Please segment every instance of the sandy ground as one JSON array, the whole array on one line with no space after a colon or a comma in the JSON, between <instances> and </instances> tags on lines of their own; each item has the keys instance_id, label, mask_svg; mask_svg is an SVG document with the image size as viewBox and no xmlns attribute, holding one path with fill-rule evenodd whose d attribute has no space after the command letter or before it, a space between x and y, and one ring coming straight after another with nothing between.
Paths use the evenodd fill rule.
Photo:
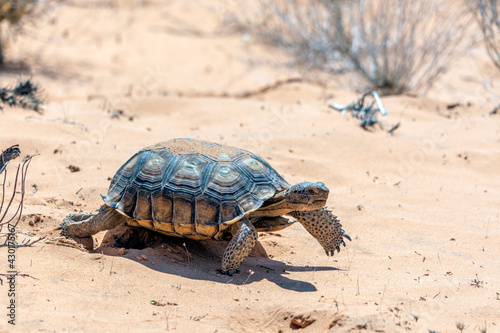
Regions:
<instances>
[{"instance_id":1,"label":"sandy ground","mask_svg":"<svg viewBox=\"0 0 500 333\"><path fill-rule=\"evenodd\" d=\"M295 82L244 98L240 96L287 78L298 77L298 72L267 62L281 55L244 39L241 34L222 34L219 23L229 2L144 1L140 6L131 1L113 2L116 7L64 5L8 44L7 57L25 64L16 64L44 88L47 109L43 115L26 110L7 108L0 113L0 148L19 143L23 154L37 154L28 170L28 193L36 183L37 193L27 195L22 220L17 227L20 241L25 233L54 239L59 233L53 230L69 212L95 212L116 170L139 148L175 137L200 138L251 150L267 159L289 182L322 181L331 189L328 203L354 240L334 258L326 257L320 245L298 224L274 234L260 234L260 243L241 267L241 275L226 278L216 273L225 244L165 239L150 248L128 250L123 254L110 247L98 247L106 233L95 235L96 250L89 252L42 242L16 251L16 270L29 276L17 278L16 327L7 324L7 285L0 286L0 331L100 332L175 331L184 332L284 332L299 328L292 323L313 323L297 331L315 332L375 331L379 332L426 331L458 332L455 322L465 322L465 332L478 332L481 326L489 332L500 332L500 176L500 117L487 114L499 100L500 75L480 48L472 51L447 72L429 93L419 97L403 96L383 98L390 115L382 119L385 130L363 131L356 120L327 108L328 102L351 103L358 95L345 77L332 77L327 85ZM1 73L2 86L19 80L18 70ZM0 271L7 271L7 250L1 248ZM398 122L402 123L392 136L385 131ZM113 109L123 110L124 115L112 118ZM69 165L80 167L80 172L70 172ZM450 111L446 106L452 103L462 103Z\"/></svg>"}]
</instances>

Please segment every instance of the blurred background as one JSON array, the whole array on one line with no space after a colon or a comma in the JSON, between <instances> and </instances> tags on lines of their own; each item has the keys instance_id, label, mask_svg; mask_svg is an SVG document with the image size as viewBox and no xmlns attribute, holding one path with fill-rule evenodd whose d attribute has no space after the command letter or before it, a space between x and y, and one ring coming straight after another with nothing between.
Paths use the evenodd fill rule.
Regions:
<instances>
[{"instance_id":1,"label":"blurred background","mask_svg":"<svg viewBox=\"0 0 500 333\"><path fill-rule=\"evenodd\" d=\"M494 88L495 77L487 76L499 70L499 21L496 1L475 0L457 1L356 1L317 0L313 1L257 1L247 2L235 0L205 1L135 1L129 0L91 1L25 0L27 1L0 1L2 81L9 82L22 76L32 76L44 86L49 101L69 95L76 96L111 94L118 97L135 94L149 67L164 79L155 86L144 89L145 94L183 93L200 94L235 94L281 80L294 78L351 91L377 90L382 94L415 94L438 98L443 96L484 103L499 97Z\"/></svg>"}]
</instances>

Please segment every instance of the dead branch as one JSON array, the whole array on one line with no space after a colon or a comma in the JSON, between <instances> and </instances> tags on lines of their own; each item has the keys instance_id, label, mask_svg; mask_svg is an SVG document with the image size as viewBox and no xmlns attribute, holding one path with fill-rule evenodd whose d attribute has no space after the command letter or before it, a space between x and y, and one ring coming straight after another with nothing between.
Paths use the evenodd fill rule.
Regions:
<instances>
[{"instance_id":1,"label":"dead branch","mask_svg":"<svg viewBox=\"0 0 500 333\"><path fill-rule=\"evenodd\" d=\"M89 252L83 245L78 243L74 240L63 236L59 236L51 239L46 239L43 243L49 244L53 244L53 245L69 247L77 249L83 252Z\"/></svg>"},{"instance_id":2,"label":"dead branch","mask_svg":"<svg viewBox=\"0 0 500 333\"><path fill-rule=\"evenodd\" d=\"M10 277L15 276L28 277L36 280L40 280L39 279L30 275L25 273L16 272L11 274L5 273L0 273L0 276L2 276L7 279ZM3 280L4 279L0 278L0 285L3 285Z\"/></svg>"},{"instance_id":3,"label":"dead branch","mask_svg":"<svg viewBox=\"0 0 500 333\"><path fill-rule=\"evenodd\" d=\"M35 155L31 155L23 159L23 161L18 165L13 186L12 195L9 200L2 216L2 212L4 203L5 193L5 185L7 174L6 167L1 171L5 170L4 179L2 186L2 200L0 204L0 230L2 225L8 224L17 219L13 226L16 226L20 219L22 214L25 192L25 186L26 178L28 170L31 160ZM21 189L20 200L18 205L13 215L7 220L7 214L14 200L16 195L16 190L18 185L19 176L21 177L20 181Z\"/></svg>"},{"instance_id":4,"label":"dead branch","mask_svg":"<svg viewBox=\"0 0 500 333\"><path fill-rule=\"evenodd\" d=\"M305 78L299 77L294 77L285 79L278 80L270 84L265 85L252 90L246 90L241 92L233 93L221 92L223 93L205 92L186 92L178 91L176 94L179 96L195 98L226 98L243 99L263 95L267 93L278 89L286 85L296 83L307 83L316 85L325 88L326 84L320 81L316 80L310 80Z\"/></svg>"},{"instance_id":5,"label":"dead branch","mask_svg":"<svg viewBox=\"0 0 500 333\"><path fill-rule=\"evenodd\" d=\"M15 244L7 243L7 241L2 244L0 244L0 247L13 247L17 248L22 247L30 247L36 243L46 238L46 236L44 236L33 240L34 239L23 239L20 244Z\"/></svg>"},{"instance_id":6,"label":"dead branch","mask_svg":"<svg viewBox=\"0 0 500 333\"><path fill-rule=\"evenodd\" d=\"M1 152L0 159L0 175L10 160L17 158L21 153L18 145L14 145Z\"/></svg>"},{"instance_id":7,"label":"dead branch","mask_svg":"<svg viewBox=\"0 0 500 333\"><path fill-rule=\"evenodd\" d=\"M482 31L487 51L494 64L500 69L500 6L497 2L497 0L467 0L470 9L474 15Z\"/></svg>"}]
</instances>

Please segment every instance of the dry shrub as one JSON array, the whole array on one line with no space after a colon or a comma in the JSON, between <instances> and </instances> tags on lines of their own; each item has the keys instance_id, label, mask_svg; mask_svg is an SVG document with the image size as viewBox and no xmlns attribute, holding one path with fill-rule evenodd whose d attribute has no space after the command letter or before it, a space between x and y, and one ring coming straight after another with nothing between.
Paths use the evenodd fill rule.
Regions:
<instances>
[{"instance_id":1,"label":"dry shrub","mask_svg":"<svg viewBox=\"0 0 500 333\"><path fill-rule=\"evenodd\" d=\"M15 256L15 247L21 247L30 246L44 239L46 236L35 239L26 236L21 242L17 242L17 233L16 228L22 216L24 202L24 198L26 193L26 179L29 166L34 155L24 157L17 167L13 179L8 178L8 164L13 160L20 156L21 152L17 144L8 148L4 151L0 151L0 247L8 247L10 268L9 271L13 271ZM0 276L12 276L12 274L6 274L0 273ZM7 232L1 232L6 225ZM0 285L3 281L0 277ZM7 187L12 188L7 191Z\"/></svg>"},{"instance_id":2,"label":"dry shrub","mask_svg":"<svg viewBox=\"0 0 500 333\"><path fill-rule=\"evenodd\" d=\"M31 160L33 156L29 156L23 159L21 163L17 167L14 177L11 191L7 191L6 186L9 181L7 167L10 161L17 158L21 153L17 145L5 149L5 151L0 151L0 181L2 182L0 188L0 233L2 230L4 225L17 225L20 219L22 214L25 192L25 185L28 168ZM20 194L17 196L18 184L20 184ZM4 235L0 234L0 240Z\"/></svg>"},{"instance_id":3,"label":"dry shrub","mask_svg":"<svg viewBox=\"0 0 500 333\"><path fill-rule=\"evenodd\" d=\"M369 1L356 1L352 23L351 48L351 59L355 62L356 66L375 87L386 88L395 93L400 93L429 88L452 60L467 48L466 39L469 20L466 16L463 7L451 4L447 1L431 0L408 1L402 0L388 0L379 2Z\"/></svg>"},{"instance_id":4,"label":"dry shrub","mask_svg":"<svg viewBox=\"0 0 500 333\"><path fill-rule=\"evenodd\" d=\"M19 0L15 1L11 0L0 0L0 21L6 20L11 24L17 24L21 19L23 17L32 13L36 5L40 1L36 0Z\"/></svg>"},{"instance_id":5,"label":"dry shrub","mask_svg":"<svg viewBox=\"0 0 500 333\"><path fill-rule=\"evenodd\" d=\"M10 87L0 87L0 110L4 109L3 108L2 104L15 107L21 107L26 109L30 109L40 113L44 111L45 107L42 100L39 87L30 80L20 81L14 88Z\"/></svg>"},{"instance_id":6,"label":"dry shrub","mask_svg":"<svg viewBox=\"0 0 500 333\"><path fill-rule=\"evenodd\" d=\"M342 31L344 27L343 14L340 1L328 1L314 0L310 1L292 0L259 0L251 2L239 2L231 7L239 9L229 12L225 24L232 25L237 31L247 31L260 41L270 46L281 48L291 53L294 57L294 65L304 66L308 69L320 69L332 72L342 72L351 65L346 60L345 54L348 49L348 42L343 40L346 36Z\"/></svg>"},{"instance_id":7,"label":"dry shrub","mask_svg":"<svg viewBox=\"0 0 500 333\"><path fill-rule=\"evenodd\" d=\"M43 17L45 13L51 10L64 0L0 0L0 24L3 22L8 22L10 26L15 29L19 29L23 26L20 24L26 20L33 22L37 18ZM0 35L0 66L4 65L4 53L1 32Z\"/></svg>"},{"instance_id":8,"label":"dry shrub","mask_svg":"<svg viewBox=\"0 0 500 333\"><path fill-rule=\"evenodd\" d=\"M499 16L500 7L496 0L467 0L468 3L479 24L484 36L484 41L489 55L496 66L500 69L500 14Z\"/></svg>"},{"instance_id":9,"label":"dry shrub","mask_svg":"<svg viewBox=\"0 0 500 333\"><path fill-rule=\"evenodd\" d=\"M356 70L364 76L370 86L391 93L413 92L430 87L455 57L469 47L467 33L470 17L465 7L456 2L445 0L390 0L376 1L354 0L350 1L320 0L303 1L299 0L260 0L255 2L245 3L241 2L238 12L231 17L232 21L264 43L282 48L292 53L297 63L308 69L314 68L330 72L339 72Z\"/></svg>"}]
</instances>

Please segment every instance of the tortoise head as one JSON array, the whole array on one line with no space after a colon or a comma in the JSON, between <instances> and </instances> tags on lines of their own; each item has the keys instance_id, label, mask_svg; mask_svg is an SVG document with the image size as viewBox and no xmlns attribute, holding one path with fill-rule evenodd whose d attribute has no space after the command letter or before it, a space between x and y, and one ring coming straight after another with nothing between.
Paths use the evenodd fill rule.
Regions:
<instances>
[{"instance_id":1,"label":"tortoise head","mask_svg":"<svg viewBox=\"0 0 500 333\"><path fill-rule=\"evenodd\" d=\"M287 214L291 212L300 212L320 209L325 206L328 198L329 190L323 183L302 182L286 189L280 192L273 197L269 199L256 211L251 213L253 217L272 216L279 216Z\"/></svg>"},{"instance_id":2,"label":"tortoise head","mask_svg":"<svg viewBox=\"0 0 500 333\"><path fill-rule=\"evenodd\" d=\"M314 183L310 182L303 182L293 186L288 189L288 193L285 195L285 199L290 207L295 211L303 211L316 210L321 208L325 206L328 198L329 193L329 189L321 182Z\"/></svg>"}]
</instances>

